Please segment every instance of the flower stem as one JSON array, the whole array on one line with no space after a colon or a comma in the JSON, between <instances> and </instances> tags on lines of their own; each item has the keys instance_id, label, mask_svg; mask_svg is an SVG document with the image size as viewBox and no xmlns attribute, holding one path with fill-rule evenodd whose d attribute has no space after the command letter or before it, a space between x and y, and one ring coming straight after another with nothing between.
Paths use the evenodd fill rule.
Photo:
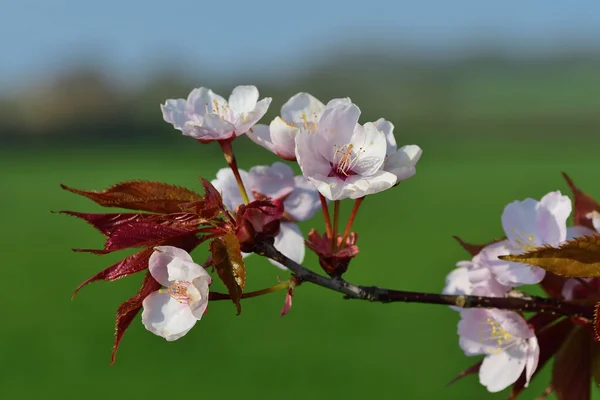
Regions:
<instances>
[{"instance_id":1,"label":"flower stem","mask_svg":"<svg viewBox=\"0 0 600 400\"><path fill-rule=\"evenodd\" d=\"M347 239L351 231L351 229L355 219L360 206L362 203L365 197L361 197L361 198L356 199L350 216L345 229L341 243L341 246L344 247Z\"/></svg>"},{"instance_id":2,"label":"flower stem","mask_svg":"<svg viewBox=\"0 0 600 400\"><path fill-rule=\"evenodd\" d=\"M260 290L252 292L244 293L242 294L241 298L248 298L255 297L274 292L286 289L290 286L290 281L286 281L279 284ZM211 291L209 294L209 300L213 301L220 300L226 300L231 299L230 295Z\"/></svg>"},{"instance_id":3,"label":"flower stem","mask_svg":"<svg viewBox=\"0 0 600 400\"><path fill-rule=\"evenodd\" d=\"M229 166L232 170L245 205L249 203L249 198L242 180L240 175L235 156L232 149L231 140L225 141L218 141L221 147L226 161Z\"/></svg>"},{"instance_id":4,"label":"flower stem","mask_svg":"<svg viewBox=\"0 0 600 400\"><path fill-rule=\"evenodd\" d=\"M323 212L325 223L327 235L330 239L331 238L333 237L331 224L331 219L329 214L327 202L324 196L320 193L319 192L319 196Z\"/></svg>"},{"instance_id":5,"label":"flower stem","mask_svg":"<svg viewBox=\"0 0 600 400\"><path fill-rule=\"evenodd\" d=\"M331 247L333 252L335 252L337 247L338 231L339 220L340 208L340 202L341 201L338 200L334 201L334 209L333 226L333 230L331 240Z\"/></svg>"}]
</instances>

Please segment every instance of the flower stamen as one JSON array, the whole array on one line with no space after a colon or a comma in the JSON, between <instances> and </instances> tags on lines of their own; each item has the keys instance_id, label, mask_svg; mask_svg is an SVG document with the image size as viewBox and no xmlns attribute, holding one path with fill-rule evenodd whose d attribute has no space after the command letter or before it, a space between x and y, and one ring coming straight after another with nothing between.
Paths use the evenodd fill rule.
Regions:
<instances>
[{"instance_id":1,"label":"flower stamen","mask_svg":"<svg viewBox=\"0 0 600 400\"><path fill-rule=\"evenodd\" d=\"M188 287L190 286L190 282L186 281L179 280L175 281L169 286L165 289L160 289L159 292L162 293L168 293L173 299L177 300L180 304L185 304L189 301L189 297L187 294Z\"/></svg>"}]
</instances>

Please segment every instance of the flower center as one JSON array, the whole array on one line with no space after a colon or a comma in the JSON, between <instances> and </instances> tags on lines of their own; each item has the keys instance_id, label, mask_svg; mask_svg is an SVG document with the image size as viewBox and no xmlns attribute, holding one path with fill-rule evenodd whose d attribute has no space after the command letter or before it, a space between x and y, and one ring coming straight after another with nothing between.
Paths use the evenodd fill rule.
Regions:
<instances>
[{"instance_id":1,"label":"flower center","mask_svg":"<svg viewBox=\"0 0 600 400\"><path fill-rule=\"evenodd\" d=\"M179 303L184 304L188 303L189 297L187 294L188 287L190 286L190 282L186 281L178 280L175 281L169 286L165 289L160 290L161 293L168 293L171 297L179 302Z\"/></svg>"},{"instance_id":2,"label":"flower center","mask_svg":"<svg viewBox=\"0 0 600 400\"><path fill-rule=\"evenodd\" d=\"M302 122L303 120L304 129L310 133L316 133L318 126L318 117L316 113L313 113L313 117L312 121L309 121L307 116L304 112L301 116Z\"/></svg>"},{"instance_id":3,"label":"flower center","mask_svg":"<svg viewBox=\"0 0 600 400\"><path fill-rule=\"evenodd\" d=\"M488 317L486 321L481 323L482 325L489 326L491 329L490 337L483 337L478 340L482 343L487 342L492 345L497 347L494 349L488 349L485 351L491 354L497 354L501 351L505 350L507 344L511 344L511 339L513 339L513 335L508 332L496 321ZM483 330L480 330L478 333L483 334Z\"/></svg>"},{"instance_id":4,"label":"flower center","mask_svg":"<svg viewBox=\"0 0 600 400\"><path fill-rule=\"evenodd\" d=\"M229 120L230 113L230 109L229 104L220 105L218 101L216 99L212 101L212 107L211 107L209 102L205 103L206 114L210 113L218 115L221 118L227 121Z\"/></svg>"},{"instance_id":5,"label":"flower center","mask_svg":"<svg viewBox=\"0 0 600 400\"><path fill-rule=\"evenodd\" d=\"M513 242L512 246L513 250L526 252L534 250L539 246L533 243L535 237L536 236L532 233L528 235L525 232L517 233L515 228L512 228L511 231L514 235L513 238Z\"/></svg>"},{"instance_id":6,"label":"flower center","mask_svg":"<svg viewBox=\"0 0 600 400\"><path fill-rule=\"evenodd\" d=\"M334 145L334 150L333 161L330 162L331 170L327 177L335 176L344 181L350 176L358 174L352 170L357 164L360 155L363 151L361 147L353 154L354 147L353 143L341 146Z\"/></svg>"}]
</instances>

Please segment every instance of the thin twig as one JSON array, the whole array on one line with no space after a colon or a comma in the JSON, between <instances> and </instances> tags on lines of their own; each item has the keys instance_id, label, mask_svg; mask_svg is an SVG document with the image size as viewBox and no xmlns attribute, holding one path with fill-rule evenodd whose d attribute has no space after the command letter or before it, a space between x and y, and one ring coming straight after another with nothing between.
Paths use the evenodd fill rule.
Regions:
<instances>
[{"instance_id":1,"label":"thin twig","mask_svg":"<svg viewBox=\"0 0 600 400\"><path fill-rule=\"evenodd\" d=\"M466 295L451 295L428 293L409 292L375 287L358 286L350 283L340 278L329 278L318 274L291 260L278 251L272 244L265 242L258 242L255 248L256 253L276 261L284 265L293 273L300 282L310 282L317 285L344 294L347 299L357 299L384 303L397 302L420 303L450 305L465 308L493 308L526 312L538 312L570 316L577 316L593 319L593 308L577 304L549 298L532 297L489 297Z\"/></svg>"}]
</instances>

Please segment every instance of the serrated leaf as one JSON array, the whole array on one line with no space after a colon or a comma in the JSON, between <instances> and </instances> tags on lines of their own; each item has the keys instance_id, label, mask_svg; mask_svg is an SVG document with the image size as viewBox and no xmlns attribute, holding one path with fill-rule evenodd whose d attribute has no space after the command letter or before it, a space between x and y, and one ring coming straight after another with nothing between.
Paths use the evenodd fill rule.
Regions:
<instances>
[{"instance_id":1,"label":"serrated leaf","mask_svg":"<svg viewBox=\"0 0 600 400\"><path fill-rule=\"evenodd\" d=\"M577 326L570 334L556 355L552 375L552 386L558 400L589 400L591 396L591 344L592 338L586 327Z\"/></svg>"},{"instance_id":2,"label":"serrated leaf","mask_svg":"<svg viewBox=\"0 0 600 400\"><path fill-rule=\"evenodd\" d=\"M65 190L84 196L105 207L114 207L161 213L177 213L181 211L181 204L199 201L203 199L201 195L188 189L178 186L164 183L148 181L127 181L115 185L103 191L90 191L75 189L61 184L61 187Z\"/></svg>"},{"instance_id":3,"label":"serrated leaf","mask_svg":"<svg viewBox=\"0 0 600 400\"><path fill-rule=\"evenodd\" d=\"M119 345L125 332L141 308L144 299L151 293L159 289L163 286L153 278L149 272L148 272L145 277L141 287L137 293L119 306L116 316L115 336L111 358L111 365L114 364Z\"/></svg>"},{"instance_id":4,"label":"serrated leaf","mask_svg":"<svg viewBox=\"0 0 600 400\"><path fill-rule=\"evenodd\" d=\"M557 248L548 246L541 247L520 255L507 255L497 257L503 260L517 262L539 267L561 276L589 278L600 277L600 236L586 236L568 241L564 244Z\"/></svg>"},{"instance_id":5,"label":"serrated leaf","mask_svg":"<svg viewBox=\"0 0 600 400\"><path fill-rule=\"evenodd\" d=\"M143 222L152 223L160 225L168 225L180 227L197 227L200 223L204 222L198 215L190 213L174 213L165 215L153 214L127 213L84 213L69 211L60 211L57 213L73 216L82 219L87 222L103 234L108 236L116 228L121 225L129 223Z\"/></svg>"},{"instance_id":6,"label":"serrated leaf","mask_svg":"<svg viewBox=\"0 0 600 400\"><path fill-rule=\"evenodd\" d=\"M127 276L140 272L148 267L148 261L154 249L150 248L136 253L123 259L89 278L78 286L72 296L74 297L80 289L90 283L101 280L108 281L114 281ZM161 245L169 245L181 248L189 252L196 248L201 243L202 239L198 238L194 233L190 235L168 239L161 243Z\"/></svg>"},{"instance_id":7,"label":"serrated leaf","mask_svg":"<svg viewBox=\"0 0 600 400\"><path fill-rule=\"evenodd\" d=\"M141 271L148 267L148 261L154 249L146 249L127 257L96 274L86 280L77 287L72 296L74 297L80 289L88 284L99 280L110 281L114 281L129 275L131 275Z\"/></svg>"},{"instance_id":8,"label":"serrated leaf","mask_svg":"<svg viewBox=\"0 0 600 400\"><path fill-rule=\"evenodd\" d=\"M574 183L566 173L562 172L562 174L573 193L574 199L574 208L573 213L574 221L574 225L579 226L584 226L591 229L594 229L592 221L586 216L593 211L600 211L600 204L597 202L590 196L576 187Z\"/></svg>"},{"instance_id":9,"label":"serrated leaf","mask_svg":"<svg viewBox=\"0 0 600 400\"><path fill-rule=\"evenodd\" d=\"M240 301L246 282L246 271L238 239L233 233L229 233L222 237L214 239L210 244L210 248L213 260L213 264L220 278L227 288L233 302L236 306L238 316L241 312L241 305Z\"/></svg>"}]
</instances>

